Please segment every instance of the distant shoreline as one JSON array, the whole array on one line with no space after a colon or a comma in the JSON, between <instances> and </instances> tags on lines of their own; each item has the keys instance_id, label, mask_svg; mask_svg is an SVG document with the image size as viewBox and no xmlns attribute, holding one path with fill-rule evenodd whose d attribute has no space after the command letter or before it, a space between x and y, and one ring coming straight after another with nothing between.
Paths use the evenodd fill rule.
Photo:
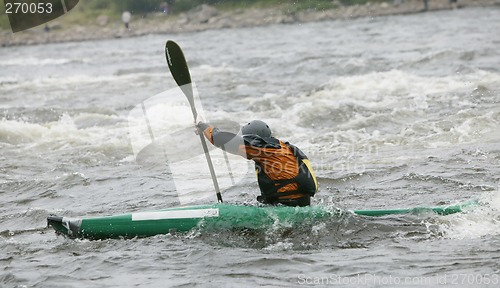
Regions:
<instances>
[{"instance_id":1,"label":"distant shoreline","mask_svg":"<svg viewBox=\"0 0 500 288\"><path fill-rule=\"evenodd\" d=\"M424 12L424 0L395 0L391 3L386 2L380 3L368 3L364 5L340 6L336 9L320 11L301 11L294 13L287 13L279 8L260 8L236 9L229 11L220 11L212 6L204 5L185 13L173 16L168 16L160 14L151 14L144 18L133 17L130 23L130 29L126 29L120 21L111 21L104 15L97 17L92 25L66 25L54 20L48 24L49 32L44 31L44 26L35 27L29 30L14 34L9 30L0 30L0 47L83 41L134 37L151 34L172 34L210 30L250 27L255 27L276 24L287 24L313 22L331 20L345 20L354 18L409 14ZM447 9L456 9L468 7L491 6L500 5L500 0L458 0L456 4L450 5L449 0L429 0L428 12Z\"/></svg>"}]
</instances>

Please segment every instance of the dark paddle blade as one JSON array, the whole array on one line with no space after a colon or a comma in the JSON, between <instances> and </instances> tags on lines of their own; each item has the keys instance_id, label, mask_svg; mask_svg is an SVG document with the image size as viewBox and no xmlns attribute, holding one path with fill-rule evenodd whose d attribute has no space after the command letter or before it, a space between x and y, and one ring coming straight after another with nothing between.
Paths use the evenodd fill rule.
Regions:
<instances>
[{"instance_id":1,"label":"dark paddle blade","mask_svg":"<svg viewBox=\"0 0 500 288\"><path fill-rule=\"evenodd\" d=\"M174 79L183 92L187 98L192 108L194 108L194 101L192 83L190 74L188 66L184 55L179 45L173 41L169 40L166 44L165 49L165 53L167 62L171 73ZM194 117L196 120L196 113L194 109L193 110Z\"/></svg>"}]
</instances>

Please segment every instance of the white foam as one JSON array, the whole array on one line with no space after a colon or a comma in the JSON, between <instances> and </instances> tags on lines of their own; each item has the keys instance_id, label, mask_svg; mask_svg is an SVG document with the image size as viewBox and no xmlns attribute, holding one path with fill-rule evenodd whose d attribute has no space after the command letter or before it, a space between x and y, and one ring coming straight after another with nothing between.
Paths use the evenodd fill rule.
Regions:
<instances>
[{"instance_id":1,"label":"white foam","mask_svg":"<svg viewBox=\"0 0 500 288\"><path fill-rule=\"evenodd\" d=\"M99 76L82 74L80 75L74 75L66 77L61 76L55 77L42 77L34 79L31 81L24 81L20 82L16 81L0 81L4 89L16 89L27 88L32 89L48 87L63 87L66 85L77 86L79 85L94 84L116 82L127 82L127 85L134 86L134 81L131 81L143 76L148 77L152 77L156 76L161 77L165 75L161 73L133 73L135 74L112 75L103 75Z\"/></svg>"},{"instance_id":2,"label":"white foam","mask_svg":"<svg viewBox=\"0 0 500 288\"><path fill-rule=\"evenodd\" d=\"M46 130L46 128L38 124L28 123L18 121L10 120L2 120L0 123L0 141L12 144L15 144L33 141L35 139L39 139L43 135Z\"/></svg>"},{"instance_id":3,"label":"white foam","mask_svg":"<svg viewBox=\"0 0 500 288\"><path fill-rule=\"evenodd\" d=\"M482 197L480 206L472 207L465 213L460 213L448 215L439 226L445 237L455 239L472 239L490 236L500 235L500 191L495 191Z\"/></svg>"},{"instance_id":4,"label":"white foam","mask_svg":"<svg viewBox=\"0 0 500 288\"><path fill-rule=\"evenodd\" d=\"M28 57L21 57L17 58L12 58L1 61L0 62L0 66L37 66L58 65L63 65L69 63L74 62L77 60L63 58L48 58ZM84 60L78 60L78 61L82 62Z\"/></svg>"},{"instance_id":5,"label":"white foam","mask_svg":"<svg viewBox=\"0 0 500 288\"><path fill-rule=\"evenodd\" d=\"M19 81L17 77L15 77L8 75L10 76L0 76L0 86L7 85L12 85L18 83L18 81Z\"/></svg>"},{"instance_id":6,"label":"white foam","mask_svg":"<svg viewBox=\"0 0 500 288\"><path fill-rule=\"evenodd\" d=\"M388 108L395 107L402 107L424 109L428 108L430 100L440 101L451 100L456 96L447 92L454 91L464 91L471 92L479 85L487 86L496 83L500 80L500 74L491 72L481 71L469 74L462 74L439 77L432 76L428 77L415 75L397 70L393 70L385 72L376 72L360 75L336 77L327 83L324 88L310 95L309 99L314 102L318 100L327 101L326 104L335 104L347 102L352 103L357 103L369 108L384 107ZM463 105L469 102L459 102L456 105Z\"/></svg>"},{"instance_id":7,"label":"white foam","mask_svg":"<svg viewBox=\"0 0 500 288\"><path fill-rule=\"evenodd\" d=\"M298 134L309 139L335 131L335 139L343 139L368 142L374 140L371 129L378 130L376 141L381 144L406 145L419 145L429 148L444 147L461 143L470 143L480 141L484 137L490 137L499 126L497 105L490 105L479 112L475 104L471 102L470 94L479 86L496 88L500 80L500 74L492 72L480 71L468 74L459 74L441 77L421 76L397 70L383 72L374 72L362 75L335 77L320 89L308 95L286 99L292 106L285 110L273 110L273 114L286 120L287 124L293 124L287 134L294 135ZM460 112L448 114L439 114L446 106L451 106L450 110ZM343 137L346 133L352 136ZM358 135L352 139L353 133Z\"/></svg>"},{"instance_id":8,"label":"white foam","mask_svg":"<svg viewBox=\"0 0 500 288\"><path fill-rule=\"evenodd\" d=\"M271 251L275 252L292 250L294 245L292 242L283 241L279 241L279 242L269 244L268 246L264 247L263 251L264 250L267 251Z\"/></svg>"},{"instance_id":9,"label":"white foam","mask_svg":"<svg viewBox=\"0 0 500 288\"><path fill-rule=\"evenodd\" d=\"M28 149L39 146L44 149L55 150L64 149L70 147L89 146L106 149L111 145L112 149L130 146L126 137L126 126L123 124L113 124L113 130L109 126L94 126L80 129L75 125L74 118L67 114L63 114L61 118L57 121L42 124L25 122L21 120L0 120L0 142L16 145L22 144Z\"/></svg>"},{"instance_id":10,"label":"white foam","mask_svg":"<svg viewBox=\"0 0 500 288\"><path fill-rule=\"evenodd\" d=\"M230 67L225 64L218 66L212 66L204 64L193 68L193 70L192 68L193 74L199 75L198 74L202 75L205 74L210 75L216 73L221 73L237 71L235 69Z\"/></svg>"}]
</instances>

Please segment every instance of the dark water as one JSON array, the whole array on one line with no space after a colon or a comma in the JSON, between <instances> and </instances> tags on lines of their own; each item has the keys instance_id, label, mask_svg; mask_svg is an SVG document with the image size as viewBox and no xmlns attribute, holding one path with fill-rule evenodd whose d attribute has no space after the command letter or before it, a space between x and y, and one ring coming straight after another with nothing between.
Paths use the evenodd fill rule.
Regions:
<instances>
[{"instance_id":1,"label":"dark water","mask_svg":"<svg viewBox=\"0 0 500 288\"><path fill-rule=\"evenodd\" d=\"M148 36L140 38L5 48L0 48L0 252L0 287L213 287L256 286L283 287L308 285L377 286L496 286L500 281L500 199L499 195L500 133L500 59L497 52L500 41L500 9L491 7L410 15L172 35ZM178 155L197 148L196 135L184 136L193 120L186 102L154 102L158 94L177 87L167 70L163 49L166 39L173 39L183 47L208 120L241 124L253 119L268 121L277 136L298 145L310 156L319 179L320 190L313 204L344 209L388 208L450 204L478 198L484 205L468 213L448 216L414 215L370 219L349 215L292 231L283 226L267 231L193 231L186 235L166 235L143 239L94 241L64 239L45 227L48 214L80 217L148 210L183 204L173 184L195 196L197 204L216 201L203 161L182 161L168 168L161 162L142 157L152 141L136 111L145 102L156 139L170 134L185 145L169 153ZM233 186L224 182L227 173L219 171L226 201L253 203L258 194L254 176L244 159L230 158L238 183Z\"/></svg>"}]
</instances>

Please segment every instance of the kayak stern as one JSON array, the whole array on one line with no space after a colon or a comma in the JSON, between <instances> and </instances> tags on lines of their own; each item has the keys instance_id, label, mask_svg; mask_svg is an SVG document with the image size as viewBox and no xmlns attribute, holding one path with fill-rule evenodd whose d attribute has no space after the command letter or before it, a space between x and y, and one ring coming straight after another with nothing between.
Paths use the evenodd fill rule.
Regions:
<instances>
[{"instance_id":1,"label":"kayak stern","mask_svg":"<svg viewBox=\"0 0 500 288\"><path fill-rule=\"evenodd\" d=\"M76 219L65 217L58 216L54 215L47 216L47 226L50 227L51 225L58 235L59 234L68 236L73 237L79 237L79 233L81 225L81 219Z\"/></svg>"}]
</instances>

